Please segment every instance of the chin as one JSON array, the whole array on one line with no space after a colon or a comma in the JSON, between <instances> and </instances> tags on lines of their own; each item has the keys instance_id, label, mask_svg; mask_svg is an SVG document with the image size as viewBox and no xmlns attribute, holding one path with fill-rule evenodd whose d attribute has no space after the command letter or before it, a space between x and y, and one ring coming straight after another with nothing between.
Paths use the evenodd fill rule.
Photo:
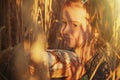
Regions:
<instances>
[{"instance_id":1,"label":"chin","mask_svg":"<svg viewBox=\"0 0 120 80\"><path fill-rule=\"evenodd\" d=\"M74 48L75 46L73 41L65 41L65 43L64 43L67 48Z\"/></svg>"},{"instance_id":2,"label":"chin","mask_svg":"<svg viewBox=\"0 0 120 80\"><path fill-rule=\"evenodd\" d=\"M70 44L66 44L67 47L70 48L75 48L75 46L74 45L69 43Z\"/></svg>"}]
</instances>

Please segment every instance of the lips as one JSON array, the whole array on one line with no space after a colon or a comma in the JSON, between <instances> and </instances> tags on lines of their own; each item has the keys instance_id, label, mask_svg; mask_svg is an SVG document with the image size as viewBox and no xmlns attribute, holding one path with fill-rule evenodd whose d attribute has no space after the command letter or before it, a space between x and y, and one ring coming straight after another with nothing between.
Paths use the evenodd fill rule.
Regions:
<instances>
[{"instance_id":1,"label":"lips","mask_svg":"<svg viewBox=\"0 0 120 80\"><path fill-rule=\"evenodd\" d=\"M63 36L63 40L66 41L70 41L71 38L67 36Z\"/></svg>"}]
</instances>

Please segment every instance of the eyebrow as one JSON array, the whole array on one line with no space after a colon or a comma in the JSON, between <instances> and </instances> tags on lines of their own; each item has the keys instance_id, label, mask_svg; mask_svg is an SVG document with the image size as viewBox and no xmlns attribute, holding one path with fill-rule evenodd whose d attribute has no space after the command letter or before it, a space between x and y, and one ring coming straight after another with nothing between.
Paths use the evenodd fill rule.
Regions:
<instances>
[{"instance_id":1,"label":"eyebrow","mask_svg":"<svg viewBox=\"0 0 120 80\"><path fill-rule=\"evenodd\" d=\"M81 21L72 21L70 22L77 23L81 23Z\"/></svg>"},{"instance_id":2,"label":"eyebrow","mask_svg":"<svg viewBox=\"0 0 120 80\"><path fill-rule=\"evenodd\" d=\"M70 19L70 22L75 23L81 23L81 21L80 20L72 21ZM66 21L63 17L62 20L62 21Z\"/></svg>"}]
</instances>

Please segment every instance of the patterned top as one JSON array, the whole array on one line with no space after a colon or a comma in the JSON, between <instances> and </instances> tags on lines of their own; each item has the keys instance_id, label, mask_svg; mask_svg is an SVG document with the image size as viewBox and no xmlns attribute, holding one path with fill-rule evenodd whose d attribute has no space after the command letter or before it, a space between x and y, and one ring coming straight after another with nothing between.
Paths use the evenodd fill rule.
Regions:
<instances>
[{"instance_id":1,"label":"patterned top","mask_svg":"<svg viewBox=\"0 0 120 80\"><path fill-rule=\"evenodd\" d=\"M49 67L50 73L51 78L57 78L66 77L70 79L73 78L71 79L76 79L77 77L76 78L77 70L80 66L81 64L80 65L81 61L80 60L75 53L67 50L53 49L55 50L48 50L47 53L48 51L48 55L49 59L48 57L49 61L48 59L49 63Z\"/></svg>"}]
</instances>

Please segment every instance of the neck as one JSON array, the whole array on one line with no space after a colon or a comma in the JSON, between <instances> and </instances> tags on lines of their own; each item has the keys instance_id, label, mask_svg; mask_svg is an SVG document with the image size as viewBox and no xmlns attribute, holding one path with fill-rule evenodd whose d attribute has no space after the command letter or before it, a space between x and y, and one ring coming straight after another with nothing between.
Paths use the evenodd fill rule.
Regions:
<instances>
[{"instance_id":1,"label":"neck","mask_svg":"<svg viewBox=\"0 0 120 80\"><path fill-rule=\"evenodd\" d=\"M92 46L84 46L86 47L81 48L83 47L76 48L75 51L75 52L78 56L78 58L79 56L82 61L82 63L85 63L93 56L91 55L93 51L94 52L91 47Z\"/></svg>"}]
</instances>

